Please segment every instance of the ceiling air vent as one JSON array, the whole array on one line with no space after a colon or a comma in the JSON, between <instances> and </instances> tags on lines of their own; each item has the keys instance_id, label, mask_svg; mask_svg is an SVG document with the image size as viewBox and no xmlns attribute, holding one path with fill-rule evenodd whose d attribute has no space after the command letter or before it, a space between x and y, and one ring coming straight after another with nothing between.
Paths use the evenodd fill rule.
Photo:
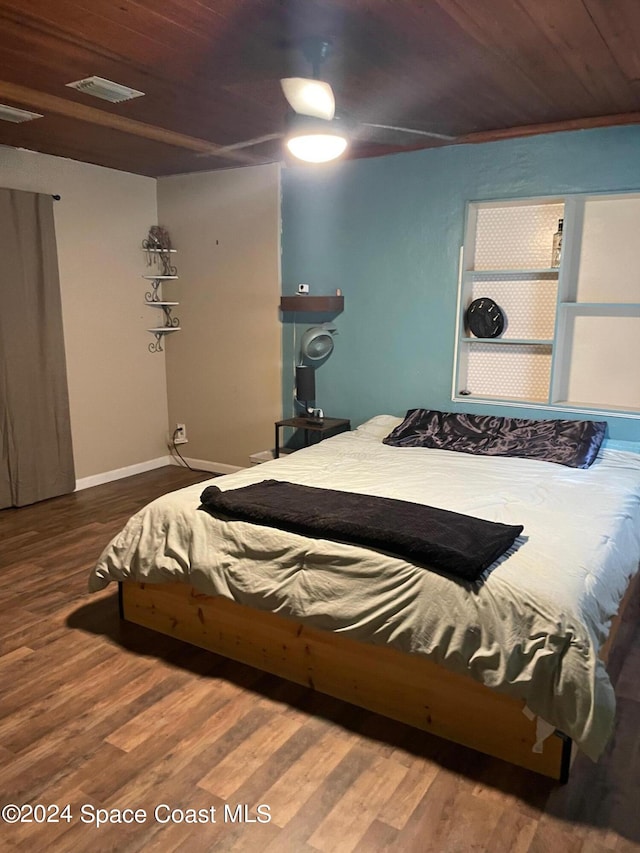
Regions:
<instances>
[{"instance_id":1,"label":"ceiling air vent","mask_svg":"<svg viewBox=\"0 0 640 853\"><path fill-rule=\"evenodd\" d=\"M20 123L30 121L42 117L44 115L36 113L1 104L0 105L0 120L16 123Z\"/></svg>"},{"instance_id":2,"label":"ceiling air vent","mask_svg":"<svg viewBox=\"0 0 640 853\"><path fill-rule=\"evenodd\" d=\"M113 103L118 103L130 100L144 95L145 93L97 76L92 76L81 80L69 83L65 85L76 90Z\"/></svg>"}]
</instances>

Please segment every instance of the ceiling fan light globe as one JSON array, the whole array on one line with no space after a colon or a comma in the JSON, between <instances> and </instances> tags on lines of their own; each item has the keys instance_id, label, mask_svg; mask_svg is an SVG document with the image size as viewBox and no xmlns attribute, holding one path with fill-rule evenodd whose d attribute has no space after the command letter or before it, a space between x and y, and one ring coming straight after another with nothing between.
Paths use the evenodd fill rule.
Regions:
<instances>
[{"instance_id":1,"label":"ceiling fan light globe","mask_svg":"<svg viewBox=\"0 0 640 853\"><path fill-rule=\"evenodd\" d=\"M302 134L289 137L286 141L287 148L297 158L306 162L315 163L329 162L338 158L345 152L348 144L347 138L339 134L325 133L302 133Z\"/></svg>"},{"instance_id":2,"label":"ceiling fan light globe","mask_svg":"<svg viewBox=\"0 0 640 853\"><path fill-rule=\"evenodd\" d=\"M286 99L294 111L299 114L331 121L335 113L335 99L331 86L323 81L306 78L285 78L280 81L282 89Z\"/></svg>"}]
</instances>

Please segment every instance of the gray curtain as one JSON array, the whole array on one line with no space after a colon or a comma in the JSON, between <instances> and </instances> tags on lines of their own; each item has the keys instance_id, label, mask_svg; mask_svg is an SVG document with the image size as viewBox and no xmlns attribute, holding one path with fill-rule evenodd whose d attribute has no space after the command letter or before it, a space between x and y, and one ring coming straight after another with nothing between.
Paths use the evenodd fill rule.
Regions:
<instances>
[{"instance_id":1,"label":"gray curtain","mask_svg":"<svg viewBox=\"0 0 640 853\"><path fill-rule=\"evenodd\" d=\"M0 508L25 505L73 491L75 483L71 438L61 304L53 212L53 200L50 196L0 188Z\"/></svg>"}]
</instances>

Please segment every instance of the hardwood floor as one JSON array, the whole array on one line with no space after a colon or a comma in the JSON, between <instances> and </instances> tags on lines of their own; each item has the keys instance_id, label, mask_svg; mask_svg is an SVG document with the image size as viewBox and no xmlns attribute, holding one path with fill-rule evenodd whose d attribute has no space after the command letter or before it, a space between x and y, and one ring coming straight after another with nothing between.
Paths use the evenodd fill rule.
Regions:
<instances>
[{"instance_id":1,"label":"hardwood floor","mask_svg":"<svg viewBox=\"0 0 640 853\"><path fill-rule=\"evenodd\" d=\"M514 851L518 853L594 853L640 851L640 632L637 618L627 624L631 649L617 664L618 724L607 753L597 765L579 755L569 784L561 788L551 781L273 677L120 621L115 587L92 597L86 593L88 571L107 542L135 510L160 494L209 477L172 466L18 510L0 511L0 681L0 804L70 805L71 821L39 823L40 810L34 808L32 823L0 824L0 850L63 851L227 851L359 853L378 851ZM144 810L135 823L113 823L125 809ZM98 809L113 810L110 821L95 827Z\"/></svg>"}]
</instances>

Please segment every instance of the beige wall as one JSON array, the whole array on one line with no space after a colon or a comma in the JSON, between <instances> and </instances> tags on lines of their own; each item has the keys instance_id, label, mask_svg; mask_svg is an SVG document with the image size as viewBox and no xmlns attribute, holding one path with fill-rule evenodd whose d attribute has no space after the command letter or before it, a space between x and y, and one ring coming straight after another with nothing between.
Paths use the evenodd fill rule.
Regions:
<instances>
[{"instance_id":1,"label":"beige wall","mask_svg":"<svg viewBox=\"0 0 640 853\"><path fill-rule=\"evenodd\" d=\"M159 223L168 228L177 251L176 260L180 281L165 287L165 295L181 303L176 312L183 329L167 341L167 380L170 424L185 422L189 441L181 451L189 458L247 467L250 453L273 447L273 424L281 415L281 332L279 316L280 280L279 254L280 240L280 199L279 168L276 164L164 178L158 180Z\"/></svg>"},{"instance_id":2,"label":"beige wall","mask_svg":"<svg viewBox=\"0 0 640 853\"><path fill-rule=\"evenodd\" d=\"M62 195L54 204L76 477L81 480L167 456L166 437L169 424L186 422L189 442L182 450L186 456L224 465L248 466L250 454L273 446L273 422L281 416L281 338L278 306L280 295L279 256L280 201L279 166L273 165L211 173L153 179L33 152L0 147L0 187ZM165 287L165 296L182 303L176 311L184 331L164 339L166 355L147 352L152 336L145 330L160 319L144 302L146 265L141 245L150 225L159 222L169 228L175 247L180 283Z\"/></svg>"},{"instance_id":3,"label":"beige wall","mask_svg":"<svg viewBox=\"0 0 640 853\"><path fill-rule=\"evenodd\" d=\"M156 180L37 153L0 147L0 187L62 195L62 200L54 203L76 476L80 479L166 456L167 406L164 356L150 354L146 348L153 337L145 331L153 316L144 303L145 281L140 277L146 270L140 243L157 219Z\"/></svg>"}]
</instances>

